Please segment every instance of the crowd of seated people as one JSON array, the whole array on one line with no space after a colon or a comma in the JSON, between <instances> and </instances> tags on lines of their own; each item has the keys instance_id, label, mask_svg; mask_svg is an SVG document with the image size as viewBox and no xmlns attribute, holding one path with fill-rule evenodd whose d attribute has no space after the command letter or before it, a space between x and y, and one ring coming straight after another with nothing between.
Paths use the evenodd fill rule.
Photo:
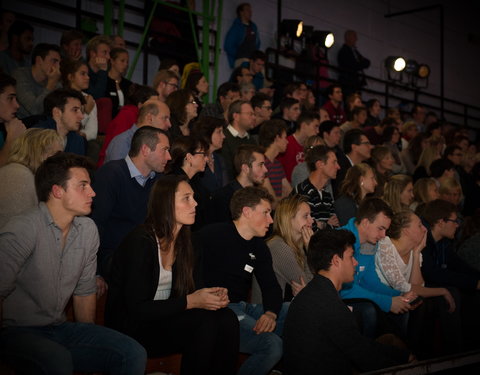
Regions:
<instances>
[{"instance_id":1,"label":"crowd of seated people","mask_svg":"<svg viewBox=\"0 0 480 375\"><path fill-rule=\"evenodd\" d=\"M343 100L342 86L333 82L322 101L303 81L276 86L279 106L274 108L273 90L262 73L267 55L258 50L232 73L232 80L211 88L204 73L194 67L182 76L182 66L165 58L150 87L125 78L130 56L121 37L95 36L83 46L83 34L75 29L65 32L59 44L28 44L34 28L17 20L8 36L9 48L0 54L0 230L0 312L3 316L0 334L0 362L27 373L109 372L121 374L143 374L146 358L182 353L181 374L268 374L273 369L286 374L313 373L327 356L325 370L361 371L480 348L480 325L474 314L480 309L480 274L478 242L480 159L472 133L441 121L421 105L413 105L411 113L402 113L396 108L383 108L380 100L353 93ZM88 349L80 354L75 349L97 335L99 347L106 348L104 358L95 360ZM106 300L105 327L92 328L97 297ZM71 297L77 324L66 320L64 310ZM99 121L106 116L111 119L101 135ZM83 336L69 346L68 337L72 334ZM44 344L54 355L38 354ZM208 94L216 90L216 102L209 103ZM249 355L238 364L238 352ZM44 328L56 326L52 336ZM117 370L119 360L126 366ZM111 106L99 105L106 99Z\"/></svg>"}]
</instances>

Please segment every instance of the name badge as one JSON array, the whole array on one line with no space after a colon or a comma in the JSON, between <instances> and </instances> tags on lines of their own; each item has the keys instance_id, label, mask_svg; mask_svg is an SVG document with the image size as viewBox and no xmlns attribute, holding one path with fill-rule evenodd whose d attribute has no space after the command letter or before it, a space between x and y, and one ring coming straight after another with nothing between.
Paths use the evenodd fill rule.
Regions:
<instances>
[{"instance_id":1,"label":"name badge","mask_svg":"<svg viewBox=\"0 0 480 375\"><path fill-rule=\"evenodd\" d=\"M110 92L110 95L113 96L117 96L117 92Z\"/></svg>"},{"instance_id":2,"label":"name badge","mask_svg":"<svg viewBox=\"0 0 480 375\"><path fill-rule=\"evenodd\" d=\"M246 264L244 268L244 270L250 273L252 272L254 268L251 266L247 264Z\"/></svg>"}]
</instances>

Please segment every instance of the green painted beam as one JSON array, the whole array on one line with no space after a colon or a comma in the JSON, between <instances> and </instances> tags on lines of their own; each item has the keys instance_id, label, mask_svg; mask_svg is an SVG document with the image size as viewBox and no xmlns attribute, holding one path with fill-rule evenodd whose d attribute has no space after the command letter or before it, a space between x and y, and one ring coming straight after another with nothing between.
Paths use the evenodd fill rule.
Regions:
<instances>
[{"instance_id":1,"label":"green painted beam","mask_svg":"<svg viewBox=\"0 0 480 375\"><path fill-rule=\"evenodd\" d=\"M104 0L104 27L103 34L106 35L111 35L112 33L113 12L113 0Z\"/></svg>"},{"instance_id":2,"label":"green painted beam","mask_svg":"<svg viewBox=\"0 0 480 375\"><path fill-rule=\"evenodd\" d=\"M125 0L120 0L119 7L118 26L118 35L122 36L123 38L124 33L124 29L125 9Z\"/></svg>"}]
</instances>

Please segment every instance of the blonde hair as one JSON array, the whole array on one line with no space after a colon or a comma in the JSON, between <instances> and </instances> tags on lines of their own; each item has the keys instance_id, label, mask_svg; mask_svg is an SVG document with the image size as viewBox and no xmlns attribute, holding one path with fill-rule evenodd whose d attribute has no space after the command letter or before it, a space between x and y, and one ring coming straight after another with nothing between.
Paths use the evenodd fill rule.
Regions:
<instances>
[{"instance_id":1,"label":"blonde hair","mask_svg":"<svg viewBox=\"0 0 480 375\"><path fill-rule=\"evenodd\" d=\"M292 249L296 260L299 266L303 269L306 261L302 242L295 239L292 227L292 220L298 212L299 208L302 203L308 204L308 200L304 196L298 195L294 195L281 199L276 208L273 226L273 233L271 238L267 240L267 244L276 237L279 237L284 240L287 245Z\"/></svg>"},{"instance_id":2,"label":"blonde hair","mask_svg":"<svg viewBox=\"0 0 480 375\"><path fill-rule=\"evenodd\" d=\"M111 40L108 36L104 35L97 35L89 40L86 45L86 57L87 63L90 59L90 56L91 52L96 52L98 47L102 44L105 44L111 47Z\"/></svg>"},{"instance_id":3,"label":"blonde hair","mask_svg":"<svg viewBox=\"0 0 480 375\"><path fill-rule=\"evenodd\" d=\"M426 203L430 201L428 191L430 186L435 185L436 187L436 183L434 179L430 178L420 178L420 179L416 181L413 188L414 188L414 198L415 202L422 203Z\"/></svg>"},{"instance_id":4,"label":"blonde hair","mask_svg":"<svg viewBox=\"0 0 480 375\"><path fill-rule=\"evenodd\" d=\"M340 192L340 196L343 195L350 197L358 204L360 203L361 199L361 193L360 177L365 177L369 170L374 173L372 168L368 164L364 163L359 163L349 168L343 181L341 187Z\"/></svg>"},{"instance_id":5,"label":"blonde hair","mask_svg":"<svg viewBox=\"0 0 480 375\"><path fill-rule=\"evenodd\" d=\"M459 200L460 202L463 198L463 193L461 185L454 177L449 177L444 179L440 182L439 193L440 195L445 194L449 194L452 190L457 189L460 191L460 195Z\"/></svg>"},{"instance_id":6,"label":"blonde hair","mask_svg":"<svg viewBox=\"0 0 480 375\"><path fill-rule=\"evenodd\" d=\"M395 213L396 213L408 208L401 202L400 197L402 193L409 183L412 183L412 178L407 175L398 174L391 177L390 180L385 183L383 196L383 200L387 202Z\"/></svg>"},{"instance_id":7,"label":"blonde hair","mask_svg":"<svg viewBox=\"0 0 480 375\"><path fill-rule=\"evenodd\" d=\"M436 144L428 144L423 150L420 156L417 164L417 168L421 166L423 166L427 172L428 175L430 175L430 166L432 162L440 158L440 155L438 149L438 145Z\"/></svg>"},{"instance_id":8,"label":"blonde hair","mask_svg":"<svg viewBox=\"0 0 480 375\"><path fill-rule=\"evenodd\" d=\"M12 145L7 161L7 163L18 163L23 165L30 169L34 174L40 165L51 153L56 143L63 146L63 139L55 130L49 129L32 128L27 130L20 137L16 139Z\"/></svg>"}]
</instances>

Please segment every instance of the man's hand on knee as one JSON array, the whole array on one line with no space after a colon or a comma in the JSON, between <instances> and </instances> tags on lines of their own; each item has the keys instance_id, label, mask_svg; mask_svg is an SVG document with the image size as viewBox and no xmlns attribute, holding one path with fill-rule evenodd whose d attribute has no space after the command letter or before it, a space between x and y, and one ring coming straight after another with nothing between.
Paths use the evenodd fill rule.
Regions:
<instances>
[{"instance_id":1,"label":"man's hand on knee","mask_svg":"<svg viewBox=\"0 0 480 375\"><path fill-rule=\"evenodd\" d=\"M258 319L253 329L257 334L274 331L274 330L276 326L276 318L277 316L273 312L267 311Z\"/></svg>"}]
</instances>

